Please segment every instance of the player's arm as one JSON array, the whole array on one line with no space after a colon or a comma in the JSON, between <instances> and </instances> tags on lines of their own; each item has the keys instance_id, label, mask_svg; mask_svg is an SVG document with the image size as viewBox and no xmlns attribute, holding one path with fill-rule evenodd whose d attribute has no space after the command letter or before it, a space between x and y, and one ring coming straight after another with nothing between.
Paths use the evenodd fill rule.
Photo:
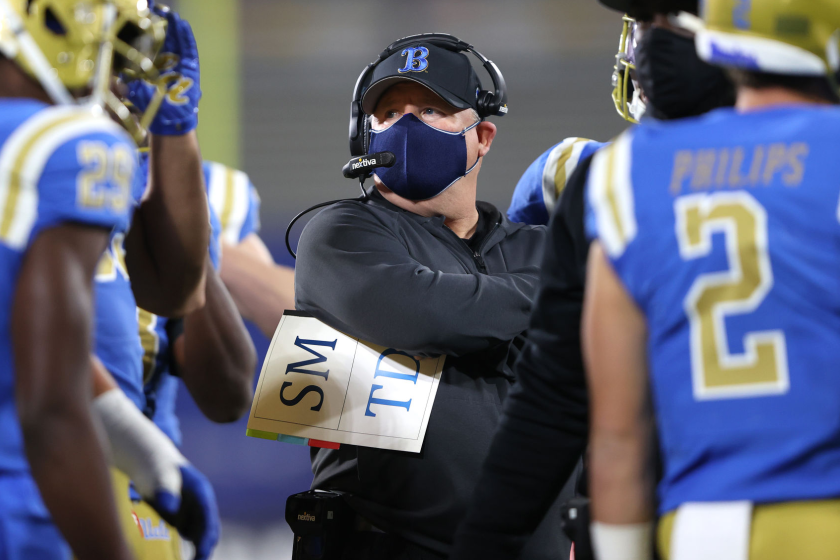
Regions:
<instances>
[{"instance_id":1,"label":"player's arm","mask_svg":"<svg viewBox=\"0 0 840 560\"><path fill-rule=\"evenodd\" d=\"M131 229L126 239L126 262L138 306L164 317L182 316L202 306L204 301L204 261L209 241L210 229L201 158L196 134L198 103L201 96L197 49L190 25L172 12L165 12L168 23L167 37L163 50L176 61L168 83L169 92L151 126L149 185L146 197L135 215ZM145 110L154 91L151 85L136 80L130 84L130 98L141 110Z\"/></svg>"},{"instance_id":2,"label":"player's arm","mask_svg":"<svg viewBox=\"0 0 840 560\"><path fill-rule=\"evenodd\" d=\"M28 460L42 496L54 520L79 560L108 558L127 559L131 557L123 538L115 507L108 467L91 408L90 356L92 319L92 281L96 265L108 241L109 233L105 228L66 224L48 229L38 235L27 252L20 274L12 312L12 334L16 373L16 404Z\"/></svg>"},{"instance_id":3,"label":"player's arm","mask_svg":"<svg viewBox=\"0 0 840 560\"><path fill-rule=\"evenodd\" d=\"M246 412L251 402L253 381L256 362L256 354L253 344L235 304L208 258L207 265L206 306L186 316L184 320L184 333L173 342L174 352L180 376L197 404L207 418L215 422L224 423L236 421Z\"/></svg>"},{"instance_id":4,"label":"player's arm","mask_svg":"<svg viewBox=\"0 0 840 560\"><path fill-rule=\"evenodd\" d=\"M221 271L221 277L242 316L255 323L268 338L272 337L285 309L294 309L294 269L275 264L268 250L257 234L251 233L237 245L222 243L223 255Z\"/></svg>"},{"instance_id":5,"label":"player's arm","mask_svg":"<svg viewBox=\"0 0 840 560\"><path fill-rule=\"evenodd\" d=\"M583 320L583 346L590 392L590 486L593 520L593 541L598 558L650 558L651 524L654 515L653 486L653 472L651 457L652 414L649 399L645 348L647 335L644 317L617 277L598 242L594 242L590 251ZM623 556L613 556L612 550L625 551ZM632 550L636 555L627 555Z\"/></svg>"},{"instance_id":6,"label":"player's arm","mask_svg":"<svg viewBox=\"0 0 840 560\"><path fill-rule=\"evenodd\" d=\"M198 142L195 131L179 136L153 135L150 148L150 184L148 195L135 214L131 229L126 238L126 262L138 306L162 316L180 316L201 307L204 302L204 260L209 240L210 228Z\"/></svg>"},{"instance_id":7,"label":"player's arm","mask_svg":"<svg viewBox=\"0 0 840 560\"><path fill-rule=\"evenodd\" d=\"M310 313L332 327L376 344L417 354L461 356L508 341L527 329L529 315L538 287L539 267L535 265L511 272L488 274L446 273L429 269L411 256L398 236L361 205L342 203L321 211L308 223L301 236L296 267L296 309ZM536 243L530 250L542 251L542 243Z\"/></svg>"}]
</instances>

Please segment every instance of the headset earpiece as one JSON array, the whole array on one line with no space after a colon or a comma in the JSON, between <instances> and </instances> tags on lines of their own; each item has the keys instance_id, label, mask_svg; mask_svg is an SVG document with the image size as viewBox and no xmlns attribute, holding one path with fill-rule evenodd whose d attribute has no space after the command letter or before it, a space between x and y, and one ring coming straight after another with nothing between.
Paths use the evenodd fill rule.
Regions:
<instances>
[{"instance_id":1,"label":"headset earpiece","mask_svg":"<svg viewBox=\"0 0 840 560\"><path fill-rule=\"evenodd\" d=\"M479 116L483 119L491 115L495 115L498 110L498 106L495 102L495 98L494 93L487 90L482 90L478 93L477 100L477 107Z\"/></svg>"},{"instance_id":2,"label":"headset earpiece","mask_svg":"<svg viewBox=\"0 0 840 560\"><path fill-rule=\"evenodd\" d=\"M360 156L366 154L366 138L367 134L366 127L366 116L362 110L359 101L354 100L351 104L351 113L349 127L349 142L351 155L356 156Z\"/></svg>"}]
</instances>

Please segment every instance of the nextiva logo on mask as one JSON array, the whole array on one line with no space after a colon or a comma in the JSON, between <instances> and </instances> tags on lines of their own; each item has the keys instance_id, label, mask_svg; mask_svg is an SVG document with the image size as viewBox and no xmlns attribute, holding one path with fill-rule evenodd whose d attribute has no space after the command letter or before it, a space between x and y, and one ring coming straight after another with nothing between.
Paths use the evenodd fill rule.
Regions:
<instances>
[{"instance_id":1,"label":"nextiva logo on mask","mask_svg":"<svg viewBox=\"0 0 840 560\"><path fill-rule=\"evenodd\" d=\"M417 72L425 71L428 67L429 63L427 59L429 55L428 49L422 46L414 48L407 48L402 51L401 56L406 56L405 67L398 69L398 73Z\"/></svg>"},{"instance_id":2,"label":"nextiva logo on mask","mask_svg":"<svg viewBox=\"0 0 840 560\"><path fill-rule=\"evenodd\" d=\"M370 153L389 151L396 155L396 163L393 167L377 169L376 173L380 180L391 190L401 197L415 201L426 200L437 196L474 169L479 159L467 170L467 148L465 134L480 123L478 122L459 132L450 132L437 129L423 122L412 113L407 113L385 130L371 132Z\"/></svg>"}]
</instances>

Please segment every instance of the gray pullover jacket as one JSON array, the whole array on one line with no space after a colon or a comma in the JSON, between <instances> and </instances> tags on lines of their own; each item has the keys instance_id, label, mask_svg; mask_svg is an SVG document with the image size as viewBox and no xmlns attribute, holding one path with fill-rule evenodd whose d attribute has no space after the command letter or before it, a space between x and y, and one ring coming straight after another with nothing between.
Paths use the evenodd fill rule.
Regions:
<instances>
[{"instance_id":1,"label":"gray pullover jacket","mask_svg":"<svg viewBox=\"0 0 840 560\"><path fill-rule=\"evenodd\" d=\"M502 411L502 404L514 380L512 366L522 346L531 308L537 293L539 267L546 237L546 227L512 223L489 203L477 203L481 219L474 239L462 240L444 225L444 217L427 218L397 208L374 191L366 202L341 202L322 211L311 220L301 236L296 267L296 306L334 328L367 341L419 355L448 355L421 453L417 454L343 445L339 450L313 450L314 488L344 491L352 508L376 527L442 554L448 554L457 525L463 518ZM545 558L559 554L559 519L555 518L548 538L532 544L545 550Z\"/></svg>"}]
</instances>

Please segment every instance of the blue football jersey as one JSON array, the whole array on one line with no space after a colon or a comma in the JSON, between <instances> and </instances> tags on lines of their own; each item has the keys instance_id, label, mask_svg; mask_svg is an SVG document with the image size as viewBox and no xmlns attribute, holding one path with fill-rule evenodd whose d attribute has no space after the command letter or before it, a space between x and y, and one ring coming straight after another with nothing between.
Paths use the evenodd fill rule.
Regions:
<instances>
[{"instance_id":1,"label":"blue football jersey","mask_svg":"<svg viewBox=\"0 0 840 560\"><path fill-rule=\"evenodd\" d=\"M579 163L607 144L581 138L572 137L564 140L544 153L528 167L516 186L507 215L511 221L533 225L546 225L568 181Z\"/></svg>"},{"instance_id":2,"label":"blue football jersey","mask_svg":"<svg viewBox=\"0 0 840 560\"><path fill-rule=\"evenodd\" d=\"M259 199L253 186L244 173L230 169L217 163L205 162L203 167L207 194L210 201L211 233L211 258L215 268L219 268L219 244L225 233L234 245L259 228ZM180 447L182 439L179 422L175 410L179 381L171 375L173 358L167 319L138 309L140 316L140 330L144 353L145 385L144 389L149 406L147 411L157 426ZM212 205L214 184L217 190L216 200L221 206ZM227 229L222 224L219 212L225 213Z\"/></svg>"},{"instance_id":3,"label":"blue football jersey","mask_svg":"<svg viewBox=\"0 0 840 560\"><path fill-rule=\"evenodd\" d=\"M260 204L260 199L256 189L251 182L247 174L215 162L204 162L204 173L210 205L219 217L222 229L221 240L226 243L236 245L252 233L258 232L260 228L259 214Z\"/></svg>"},{"instance_id":4,"label":"blue football jersey","mask_svg":"<svg viewBox=\"0 0 840 560\"><path fill-rule=\"evenodd\" d=\"M649 371L664 463L664 476L658 488L662 513L689 501L749 500L760 503L840 497L840 376L836 375L840 358L840 226L838 208L840 197L840 108L792 106L743 113L726 108L696 119L664 123L649 121L629 131L595 157L588 182L588 228L598 238L623 285L645 315L647 323Z\"/></svg>"},{"instance_id":5,"label":"blue football jersey","mask_svg":"<svg viewBox=\"0 0 840 560\"><path fill-rule=\"evenodd\" d=\"M23 449L22 437L15 410L14 373L10 328L11 310L21 265L28 247L42 230L67 222L75 222L107 228L124 228L128 222L132 183L137 165L133 142L121 128L107 118L95 116L89 111L78 107L51 107L33 100L17 99L0 99L0 299L0 444L0 474L25 473L28 469ZM45 351L49 351L50 341L44 341Z\"/></svg>"},{"instance_id":6,"label":"blue football jersey","mask_svg":"<svg viewBox=\"0 0 840 560\"><path fill-rule=\"evenodd\" d=\"M138 333L138 316L136 303L125 261L124 241L130 225L128 221L120 227L114 229L109 246L100 260L95 277L95 353L129 399L142 410L145 406L142 365L143 351ZM130 209L131 215L146 191L148 154L140 154L140 163L132 189Z\"/></svg>"}]
</instances>

